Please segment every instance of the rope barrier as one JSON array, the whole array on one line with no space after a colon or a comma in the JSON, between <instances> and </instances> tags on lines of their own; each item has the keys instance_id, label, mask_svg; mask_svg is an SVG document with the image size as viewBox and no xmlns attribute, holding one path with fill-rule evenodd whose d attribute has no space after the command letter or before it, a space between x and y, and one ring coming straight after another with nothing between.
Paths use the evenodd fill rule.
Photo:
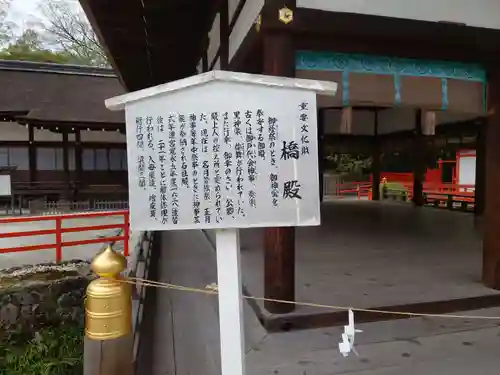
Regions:
<instances>
[{"instance_id":1,"label":"rope barrier","mask_svg":"<svg viewBox=\"0 0 500 375\"><path fill-rule=\"evenodd\" d=\"M418 313L394 311L373 309L330 305L316 303L295 301L291 301L268 298L243 295L244 299L277 303L292 304L298 306L302 306L328 309L333 310L361 312L389 315L396 315L412 317L429 317L434 318L457 319L493 320L500 320L500 316L465 315L443 314L434 314ZM129 277L119 280L122 282L134 285L138 283L148 287L152 287L175 290L184 291L209 295L219 295L214 284L207 285L204 289L189 287L173 284L147 280L133 277Z\"/></svg>"}]
</instances>

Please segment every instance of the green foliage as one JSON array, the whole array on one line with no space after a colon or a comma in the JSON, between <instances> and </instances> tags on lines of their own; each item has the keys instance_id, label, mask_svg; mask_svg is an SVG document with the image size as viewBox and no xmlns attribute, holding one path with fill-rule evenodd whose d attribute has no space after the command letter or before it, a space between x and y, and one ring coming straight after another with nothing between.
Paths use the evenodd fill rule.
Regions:
<instances>
[{"instance_id":1,"label":"green foliage","mask_svg":"<svg viewBox=\"0 0 500 375\"><path fill-rule=\"evenodd\" d=\"M56 328L48 328L36 333L34 338L28 340L21 334L13 334L8 341L0 343L0 375L81 375L83 372L83 327L58 327Z\"/></svg>"},{"instance_id":2,"label":"green foliage","mask_svg":"<svg viewBox=\"0 0 500 375\"><path fill-rule=\"evenodd\" d=\"M386 191L388 196L391 196L408 198L408 190L405 186L400 183L396 182L387 182L380 185L380 191L381 195Z\"/></svg>"},{"instance_id":3,"label":"green foliage","mask_svg":"<svg viewBox=\"0 0 500 375\"><path fill-rule=\"evenodd\" d=\"M352 175L364 175L371 166L372 159L362 154L344 154L333 152L327 152L330 151L326 149L327 153L325 157L327 164L327 168L334 171L335 173L343 175L347 174Z\"/></svg>"},{"instance_id":4,"label":"green foliage","mask_svg":"<svg viewBox=\"0 0 500 375\"><path fill-rule=\"evenodd\" d=\"M0 59L9 60L33 61L66 64L71 63L75 60L70 55L64 52L55 52L44 48L39 34L34 29L26 29L21 36L20 36L13 42L0 52Z\"/></svg>"},{"instance_id":5,"label":"green foliage","mask_svg":"<svg viewBox=\"0 0 500 375\"><path fill-rule=\"evenodd\" d=\"M407 188L403 185L401 183L395 182L387 182L383 185L385 185L388 191L399 192L406 192L407 190Z\"/></svg>"},{"instance_id":6,"label":"green foliage","mask_svg":"<svg viewBox=\"0 0 500 375\"><path fill-rule=\"evenodd\" d=\"M96 35L77 0L50 0L41 3L41 11L47 21L45 26L46 30L45 34L49 42L57 48L73 58L80 64L103 67L109 67L106 55Z\"/></svg>"}]
</instances>

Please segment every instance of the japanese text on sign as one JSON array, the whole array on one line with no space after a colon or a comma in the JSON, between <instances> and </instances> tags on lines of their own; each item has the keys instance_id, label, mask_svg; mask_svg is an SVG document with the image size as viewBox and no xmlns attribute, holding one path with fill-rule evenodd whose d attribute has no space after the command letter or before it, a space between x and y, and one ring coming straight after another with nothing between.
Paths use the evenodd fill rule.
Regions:
<instances>
[{"instance_id":1,"label":"japanese text on sign","mask_svg":"<svg viewBox=\"0 0 500 375\"><path fill-rule=\"evenodd\" d=\"M314 100L300 100L288 106L288 111L262 106L252 106L219 110L206 107L204 111L166 112L160 111L134 116L135 126L133 153L136 163L130 189L134 200L147 200L147 212L142 204L138 206L148 226L158 228L202 228L239 227L263 225L292 225L300 220L301 212L308 212L308 202L317 198L317 154L315 113L310 110L316 106ZM317 212L311 210L311 217Z\"/></svg>"}]
</instances>

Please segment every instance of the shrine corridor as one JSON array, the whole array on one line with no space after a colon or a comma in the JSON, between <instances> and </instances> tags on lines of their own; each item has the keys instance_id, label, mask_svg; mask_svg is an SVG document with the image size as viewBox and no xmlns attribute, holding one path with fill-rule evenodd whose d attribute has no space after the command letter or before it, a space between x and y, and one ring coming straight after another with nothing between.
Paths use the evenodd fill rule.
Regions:
<instances>
[{"instance_id":1,"label":"shrine corridor","mask_svg":"<svg viewBox=\"0 0 500 375\"><path fill-rule=\"evenodd\" d=\"M481 248L473 227L473 215L424 208L415 210L409 205L368 202L335 202L323 204L323 226L319 228L302 228L297 231L297 299L325 303L347 304L351 306L368 306L438 299L457 298L496 293L483 287L480 280ZM500 340L498 321L461 319L422 318L362 324L357 326L364 331L356 337L358 356L342 358L337 349L343 327L337 327L267 334L258 321L252 308L244 302L247 370L249 374L262 375L284 374L289 375L328 375L350 373L357 375L397 375L404 373L419 375L437 372L444 375L469 375L480 364L482 375L498 374L498 347ZM146 338L141 348L139 358L139 375L220 375L218 304L215 296L182 291L159 289L148 297L143 334ZM217 282L215 251L208 235L200 231L162 232L153 262L158 266L153 272L154 280L198 288ZM261 296L262 270L259 230L242 231L242 262L245 287L252 295ZM500 307L478 311L460 313L500 316ZM307 309L299 307L295 314L312 313Z\"/></svg>"}]
</instances>

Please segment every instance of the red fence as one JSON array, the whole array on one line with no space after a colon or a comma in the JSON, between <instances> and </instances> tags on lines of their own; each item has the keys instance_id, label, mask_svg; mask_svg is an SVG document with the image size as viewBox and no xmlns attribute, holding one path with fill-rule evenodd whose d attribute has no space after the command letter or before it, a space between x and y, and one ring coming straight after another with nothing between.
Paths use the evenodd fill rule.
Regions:
<instances>
[{"instance_id":1,"label":"red fence","mask_svg":"<svg viewBox=\"0 0 500 375\"><path fill-rule=\"evenodd\" d=\"M349 182L337 184L337 196L341 197L344 196L355 196L359 201L363 197L368 197L368 199L371 199L371 192L372 186L371 182Z\"/></svg>"},{"instance_id":2,"label":"red fence","mask_svg":"<svg viewBox=\"0 0 500 375\"><path fill-rule=\"evenodd\" d=\"M333 192L332 196L339 198L351 196L351 197L355 197L359 200L366 197L371 201L372 195L372 185L371 181L359 181L357 182L353 182L337 183ZM475 193L474 194L475 185L464 185L445 183L439 183L427 182L423 184L423 193L430 194L456 194L464 197L468 197L473 200ZM387 183L396 184L407 191L409 200L412 198L413 192L413 183L408 181L404 177L401 181L395 178L391 180L387 179ZM379 185L383 186L384 179Z\"/></svg>"},{"instance_id":3,"label":"red fence","mask_svg":"<svg viewBox=\"0 0 500 375\"><path fill-rule=\"evenodd\" d=\"M0 248L0 254L4 253L25 252L40 250L55 249L57 263L62 260L62 248L65 247L121 241L124 241L124 255L128 257L129 251L129 245L128 241L130 233L129 224L129 210L118 211L83 213L58 215L4 218L0 218L0 224L25 223L42 222L53 221L55 225L53 229L45 229L7 233L0 233L0 239L50 235L55 235L55 242L42 244L5 248ZM103 230L110 230L112 229L122 229L121 234L117 236L104 237L74 241L63 241L62 237L64 233L72 233ZM71 227L63 228L63 221L67 220L100 218L121 216L124 220L121 223Z\"/></svg>"}]
</instances>

